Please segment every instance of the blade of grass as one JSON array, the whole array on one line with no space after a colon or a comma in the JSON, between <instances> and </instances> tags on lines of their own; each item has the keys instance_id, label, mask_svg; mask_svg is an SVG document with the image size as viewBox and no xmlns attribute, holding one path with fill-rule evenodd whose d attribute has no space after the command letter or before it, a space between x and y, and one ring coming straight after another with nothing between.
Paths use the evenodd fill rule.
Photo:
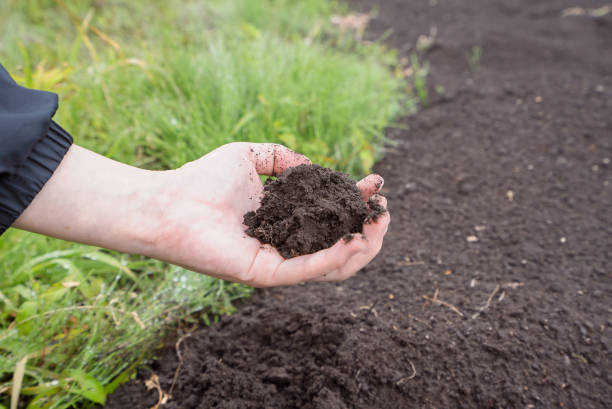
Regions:
<instances>
[{"instance_id":1,"label":"blade of grass","mask_svg":"<svg viewBox=\"0 0 612 409\"><path fill-rule=\"evenodd\" d=\"M28 360L28 356L26 355L16 363L13 376L13 380L11 390L11 409L17 409L19 400L20 393L25 372L26 364Z\"/></svg>"}]
</instances>

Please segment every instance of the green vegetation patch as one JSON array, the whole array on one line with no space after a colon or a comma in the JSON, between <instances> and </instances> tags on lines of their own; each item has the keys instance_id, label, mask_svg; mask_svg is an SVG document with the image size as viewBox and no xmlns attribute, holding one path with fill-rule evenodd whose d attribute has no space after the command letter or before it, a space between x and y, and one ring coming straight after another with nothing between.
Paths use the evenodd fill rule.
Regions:
<instances>
[{"instance_id":1,"label":"green vegetation patch","mask_svg":"<svg viewBox=\"0 0 612 409\"><path fill-rule=\"evenodd\" d=\"M230 0L204 1L34 0L26 1L8 0L0 4L0 61L22 85L58 92L61 103L55 119L74 135L76 143L115 159L150 169L172 168L199 157L218 146L232 141L279 142L308 155L314 162L359 176L367 173L382 151L383 130L399 114L410 108L412 102L405 97L407 86L394 53L379 44L362 41L359 28L339 27L331 23L333 14L346 14L345 8L326 0ZM13 230L0 237L0 409L8 408L19 398L21 407L46 408L88 407L101 402L121 382L129 379L137 365L151 358L165 332L180 322L202 320L208 323L233 310L232 301L250 295L250 289L141 257L129 256Z\"/></svg>"}]
</instances>

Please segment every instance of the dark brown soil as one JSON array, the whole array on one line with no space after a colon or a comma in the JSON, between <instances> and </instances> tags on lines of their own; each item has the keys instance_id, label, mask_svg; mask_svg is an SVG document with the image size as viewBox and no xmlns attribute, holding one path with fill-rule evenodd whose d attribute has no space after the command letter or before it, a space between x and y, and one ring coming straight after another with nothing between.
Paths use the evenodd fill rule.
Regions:
<instances>
[{"instance_id":1,"label":"dark brown soil","mask_svg":"<svg viewBox=\"0 0 612 409\"><path fill-rule=\"evenodd\" d=\"M535 2L530 0L380 0L379 17L370 24L373 38L393 27L387 42L406 56L414 49L418 36L437 26L436 42L421 56L431 62L429 106L404 121L404 130L390 130L387 136L398 141L375 170L385 177L392 222L381 254L357 276L345 282L258 291L237 313L186 338L179 347L184 359L172 397L165 408L608 408L612 399L612 129L612 16L561 16L562 10L575 6L598 8L607 2L564 0ZM108 408L151 408L157 401L157 393L143 386L152 371L160 376L162 389L168 392L178 363L173 344L135 381L121 387L108 401ZM482 57L477 64L467 62L474 46L482 48ZM361 0L354 5L368 11L376 2ZM443 97L434 92L436 84L445 88Z\"/></svg>"},{"instance_id":2,"label":"dark brown soil","mask_svg":"<svg viewBox=\"0 0 612 409\"><path fill-rule=\"evenodd\" d=\"M353 233L361 233L363 224L371 211L363 200L355 182L346 174L316 165L302 165L289 169L276 179L271 178L266 181L261 205L256 211L245 214L244 223L248 228L245 232L265 244L271 244L286 258L312 253L329 247L345 235Z\"/></svg>"}]
</instances>

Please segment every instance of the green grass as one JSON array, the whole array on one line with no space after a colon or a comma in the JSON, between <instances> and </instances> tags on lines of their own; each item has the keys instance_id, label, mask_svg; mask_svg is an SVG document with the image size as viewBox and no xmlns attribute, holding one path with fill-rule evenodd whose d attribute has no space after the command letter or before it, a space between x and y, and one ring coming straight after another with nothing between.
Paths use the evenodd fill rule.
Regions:
<instances>
[{"instance_id":1,"label":"green grass","mask_svg":"<svg viewBox=\"0 0 612 409\"><path fill-rule=\"evenodd\" d=\"M383 130L398 114L413 107L403 75L394 53L379 44L356 41L350 32L340 32L329 23L331 14L345 12L345 7L326 0L196 0L184 1L56 0L0 1L0 60L22 85L58 92L61 103L55 119L74 135L75 142L112 158L151 169L164 169L178 166L230 141L279 142L310 156L313 161L360 176L368 172L382 151ZM167 331L183 320L212 322L219 316L233 311L232 301L250 295L250 288L217 280L145 258L120 254L13 230L0 237L0 409L11 407L11 392L20 396L20 407L37 408L90 407L134 373L134 367L150 358Z\"/></svg>"},{"instance_id":2,"label":"green grass","mask_svg":"<svg viewBox=\"0 0 612 409\"><path fill-rule=\"evenodd\" d=\"M8 238L0 241L2 253L0 258L3 274L0 280L0 300L3 304L0 322L3 328L0 332L0 380L0 393L9 394L17 359L27 359L24 386L21 391L22 396L38 399L38 405L31 403L29 407L46 407L43 403L52 403L50 407L66 407L87 397L95 401L83 391L83 384L75 379L74 371L82 371L109 393L116 385L111 382L121 372L126 379L133 371L131 364L147 357L144 353L161 345L160 336L163 328L179 319L197 313L204 319L233 311L231 301L248 295L250 291L247 287L227 283L158 262L110 253L87 246L72 245L20 232L11 232Z\"/></svg>"},{"instance_id":3,"label":"green grass","mask_svg":"<svg viewBox=\"0 0 612 409\"><path fill-rule=\"evenodd\" d=\"M466 54L466 59L472 71L476 71L479 69L482 56L482 48L476 45L471 48L471 52L472 53Z\"/></svg>"}]
</instances>

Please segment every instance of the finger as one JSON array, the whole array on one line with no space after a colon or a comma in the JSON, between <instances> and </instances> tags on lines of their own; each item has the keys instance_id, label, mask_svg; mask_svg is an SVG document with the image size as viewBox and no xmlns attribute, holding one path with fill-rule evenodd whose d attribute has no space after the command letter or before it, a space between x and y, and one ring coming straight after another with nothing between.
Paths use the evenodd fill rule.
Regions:
<instances>
[{"instance_id":1,"label":"finger","mask_svg":"<svg viewBox=\"0 0 612 409\"><path fill-rule=\"evenodd\" d=\"M363 226L363 234L352 234L353 240L363 240L366 244L366 248L361 252L356 254L342 266L338 269L328 274L316 278L311 281L341 281L350 277L370 262L379 252L382 246L383 239L387 231L390 220L390 216L386 209L387 199L380 195L375 195L370 199L374 200L385 209L385 213L379 214L375 221L366 222Z\"/></svg>"},{"instance_id":2,"label":"finger","mask_svg":"<svg viewBox=\"0 0 612 409\"><path fill-rule=\"evenodd\" d=\"M366 250L356 254L344 264L341 268L327 275L315 278L313 281L342 281L352 276L370 262L379 252L382 246L384 237L387 231L390 220L390 216L387 211L379 216L375 223L364 224L363 229L363 236L359 234L354 234L355 238L352 240L364 240L366 243Z\"/></svg>"},{"instance_id":3,"label":"finger","mask_svg":"<svg viewBox=\"0 0 612 409\"><path fill-rule=\"evenodd\" d=\"M360 189L363 200L367 200L373 195L379 192L384 184L384 179L379 175L375 174L371 174L362 179L357 183L357 187Z\"/></svg>"},{"instance_id":4,"label":"finger","mask_svg":"<svg viewBox=\"0 0 612 409\"><path fill-rule=\"evenodd\" d=\"M261 175L265 175L274 176L280 174L288 168L297 166L301 164L311 164L312 162L304 155L297 153L282 145L269 143L264 143L260 144L251 144L250 147L252 154L251 159L255 165L257 173Z\"/></svg>"},{"instance_id":5,"label":"finger","mask_svg":"<svg viewBox=\"0 0 612 409\"><path fill-rule=\"evenodd\" d=\"M363 234L371 241L376 238L382 238L386 232L388 228L390 221L390 215L387 209L387 200L384 196L376 195L371 198L375 201L381 206L383 207L384 211L383 213L379 214L375 221L368 223L364 223L363 228Z\"/></svg>"},{"instance_id":6,"label":"finger","mask_svg":"<svg viewBox=\"0 0 612 409\"><path fill-rule=\"evenodd\" d=\"M249 284L260 287L294 285L308 281L338 269L343 265L354 255L366 249L365 241L354 240L348 243L341 240L332 247L314 253L285 260L278 264L273 253L278 251L271 249L262 249L255 258L249 274L252 278Z\"/></svg>"},{"instance_id":7,"label":"finger","mask_svg":"<svg viewBox=\"0 0 612 409\"><path fill-rule=\"evenodd\" d=\"M364 250L355 254L340 267L330 272L314 278L309 281L318 282L343 281L355 274L362 266L355 268L356 260L362 259L369 246L366 236L360 233L355 233L350 236L352 237L351 242L360 241L364 244ZM345 240L344 238L340 240Z\"/></svg>"},{"instance_id":8,"label":"finger","mask_svg":"<svg viewBox=\"0 0 612 409\"><path fill-rule=\"evenodd\" d=\"M383 196L378 194L376 194L370 198L372 199L386 210L387 205L387 201L386 197Z\"/></svg>"}]
</instances>

